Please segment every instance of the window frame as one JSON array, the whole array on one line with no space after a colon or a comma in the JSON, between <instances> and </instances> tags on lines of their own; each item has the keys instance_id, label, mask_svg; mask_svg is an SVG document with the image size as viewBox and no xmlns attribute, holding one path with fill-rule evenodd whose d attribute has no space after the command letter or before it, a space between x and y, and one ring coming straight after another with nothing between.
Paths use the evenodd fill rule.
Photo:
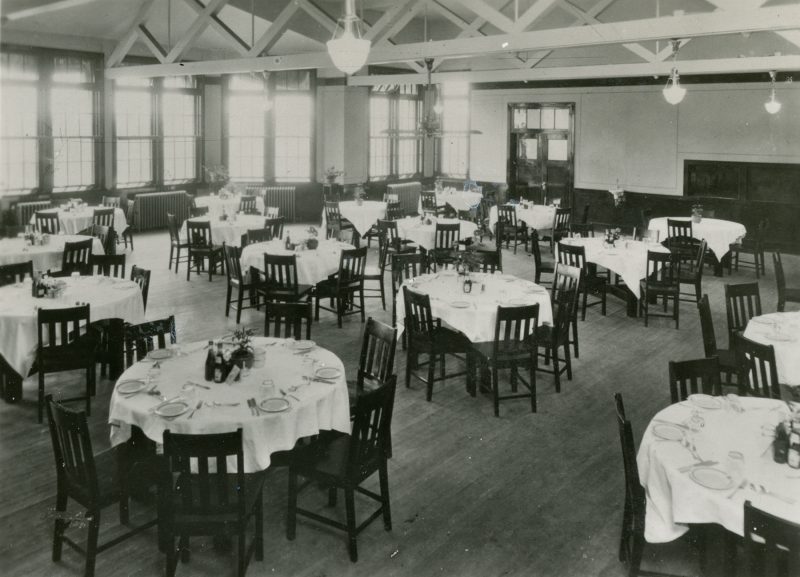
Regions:
<instances>
[{"instance_id":1,"label":"window frame","mask_svg":"<svg viewBox=\"0 0 800 577\"><path fill-rule=\"evenodd\" d=\"M368 121L367 174L368 182L379 182L419 178L422 173L424 162L424 145L422 136L414 133L407 135L399 132L400 116L400 101L414 102L416 120L414 130L416 131L422 118L424 103L424 95L419 85L394 85L383 87L371 87L369 96L370 104L368 111ZM372 136L372 116L371 111L373 98L384 98L388 100L388 107L389 117L387 138L389 146L389 173L385 175L373 176L370 172L370 160L372 156L372 142L375 137ZM400 174L400 141L415 142L416 168L414 172ZM409 92L408 86L413 87L413 93Z\"/></svg>"},{"instance_id":2,"label":"window frame","mask_svg":"<svg viewBox=\"0 0 800 577\"><path fill-rule=\"evenodd\" d=\"M443 107L443 111L440 115L442 130L442 135L435 138L434 149L434 174L436 177L457 179L470 179L471 125L471 101L472 85L468 84L464 94L456 96L448 96L445 90L440 89L439 95ZM460 136L464 138L465 142L465 157L464 162L465 170L463 174L459 173L445 172L442 169L442 164L444 140L448 134ZM448 132L444 130L444 116L448 101L453 101L455 100L464 102L466 113L466 125L464 134L457 132Z\"/></svg>"}]
</instances>

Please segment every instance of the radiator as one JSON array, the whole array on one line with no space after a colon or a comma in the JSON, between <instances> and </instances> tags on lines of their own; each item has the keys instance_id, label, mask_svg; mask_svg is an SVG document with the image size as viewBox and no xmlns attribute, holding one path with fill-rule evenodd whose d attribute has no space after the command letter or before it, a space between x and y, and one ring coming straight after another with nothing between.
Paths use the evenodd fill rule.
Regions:
<instances>
[{"instance_id":1,"label":"radiator","mask_svg":"<svg viewBox=\"0 0 800 577\"><path fill-rule=\"evenodd\" d=\"M170 192L146 193L140 193L135 196L134 209L134 220L137 230L141 231L150 229L163 228L167 226L167 213L174 214L179 223L189 217L191 202L191 197L183 191L168 191Z\"/></svg>"},{"instance_id":2,"label":"radiator","mask_svg":"<svg viewBox=\"0 0 800 577\"><path fill-rule=\"evenodd\" d=\"M34 201L32 202L20 202L16 204L16 214L17 224L21 226L29 223L36 211L53 208L51 201Z\"/></svg>"},{"instance_id":3,"label":"radiator","mask_svg":"<svg viewBox=\"0 0 800 577\"><path fill-rule=\"evenodd\" d=\"M387 194L396 194L404 214L408 215L418 213L418 206L420 194L422 190L422 183L416 182L397 183L387 184Z\"/></svg>"},{"instance_id":4,"label":"radiator","mask_svg":"<svg viewBox=\"0 0 800 577\"><path fill-rule=\"evenodd\" d=\"M287 222L293 222L295 219L296 190L294 186L268 186L262 188L265 207L279 207L279 216L284 216Z\"/></svg>"}]
</instances>

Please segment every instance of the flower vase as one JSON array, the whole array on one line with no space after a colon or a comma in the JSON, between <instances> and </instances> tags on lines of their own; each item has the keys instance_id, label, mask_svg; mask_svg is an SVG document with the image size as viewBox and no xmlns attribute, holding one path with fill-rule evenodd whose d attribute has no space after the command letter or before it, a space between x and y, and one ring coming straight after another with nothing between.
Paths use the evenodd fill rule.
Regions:
<instances>
[{"instance_id":1,"label":"flower vase","mask_svg":"<svg viewBox=\"0 0 800 577\"><path fill-rule=\"evenodd\" d=\"M231 355L231 364L238 366L240 370L247 368L252 368L254 360L254 355L252 351L237 349Z\"/></svg>"},{"instance_id":2,"label":"flower vase","mask_svg":"<svg viewBox=\"0 0 800 577\"><path fill-rule=\"evenodd\" d=\"M363 200L362 198L358 198L357 200L356 198L356 203L358 206L362 206L363 204Z\"/></svg>"},{"instance_id":3,"label":"flower vase","mask_svg":"<svg viewBox=\"0 0 800 577\"><path fill-rule=\"evenodd\" d=\"M692 212L692 222L695 223L700 223L702 219L703 215L702 209L694 209Z\"/></svg>"}]
</instances>

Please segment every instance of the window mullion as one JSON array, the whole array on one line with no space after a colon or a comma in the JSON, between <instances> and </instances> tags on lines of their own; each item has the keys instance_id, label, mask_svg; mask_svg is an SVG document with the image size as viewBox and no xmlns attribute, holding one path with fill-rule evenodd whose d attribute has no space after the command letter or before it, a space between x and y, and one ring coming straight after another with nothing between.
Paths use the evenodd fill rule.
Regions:
<instances>
[{"instance_id":1,"label":"window mullion","mask_svg":"<svg viewBox=\"0 0 800 577\"><path fill-rule=\"evenodd\" d=\"M53 187L53 176L55 167L54 148L52 126L51 95L53 67L52 57L42 57L39 61L39 82L37 111L38 117L38 151L39 185L38 189L40 193L52 193Z\"/></svg>"}]
</instances>

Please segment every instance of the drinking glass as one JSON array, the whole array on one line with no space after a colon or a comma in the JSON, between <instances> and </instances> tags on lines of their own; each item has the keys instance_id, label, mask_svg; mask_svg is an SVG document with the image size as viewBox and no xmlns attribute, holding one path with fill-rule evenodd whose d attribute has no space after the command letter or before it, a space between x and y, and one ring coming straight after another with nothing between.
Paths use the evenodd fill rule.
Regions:
<instances>
[{"instance_id":1,"label":"drinking glass","mask_svg":"<svg viewBox=\"0 0 800 577\"><path fill-rule=\"evenodd\" d=\"M686 421L686 425L689 427L692 432L697 433L703 428L705 423L703 418L697 410L693 410L690 418Z\"/></svg>"},{"instance_id":2,"label":"drinking glass","mask_svg":"<svg viewBox=\"0 0 800 577\"><path fill-rule=\"evenodd\" d=\"M726 468L733 481L738 484L744 476L745 462L743 453L736 451L729 451L726 458Z\"/></svg>"},{"instance_id":3,"label":"drinking glass","mask_svg":"<svg viewBox=\"0 0 800 577\"><path fill-rule=\"evenodd\" d=\"M261 384L261 388L266 398L270 398L275 396L275 387L274 383L272 379L264 379Z\"/></svg>"}]
</instances>

